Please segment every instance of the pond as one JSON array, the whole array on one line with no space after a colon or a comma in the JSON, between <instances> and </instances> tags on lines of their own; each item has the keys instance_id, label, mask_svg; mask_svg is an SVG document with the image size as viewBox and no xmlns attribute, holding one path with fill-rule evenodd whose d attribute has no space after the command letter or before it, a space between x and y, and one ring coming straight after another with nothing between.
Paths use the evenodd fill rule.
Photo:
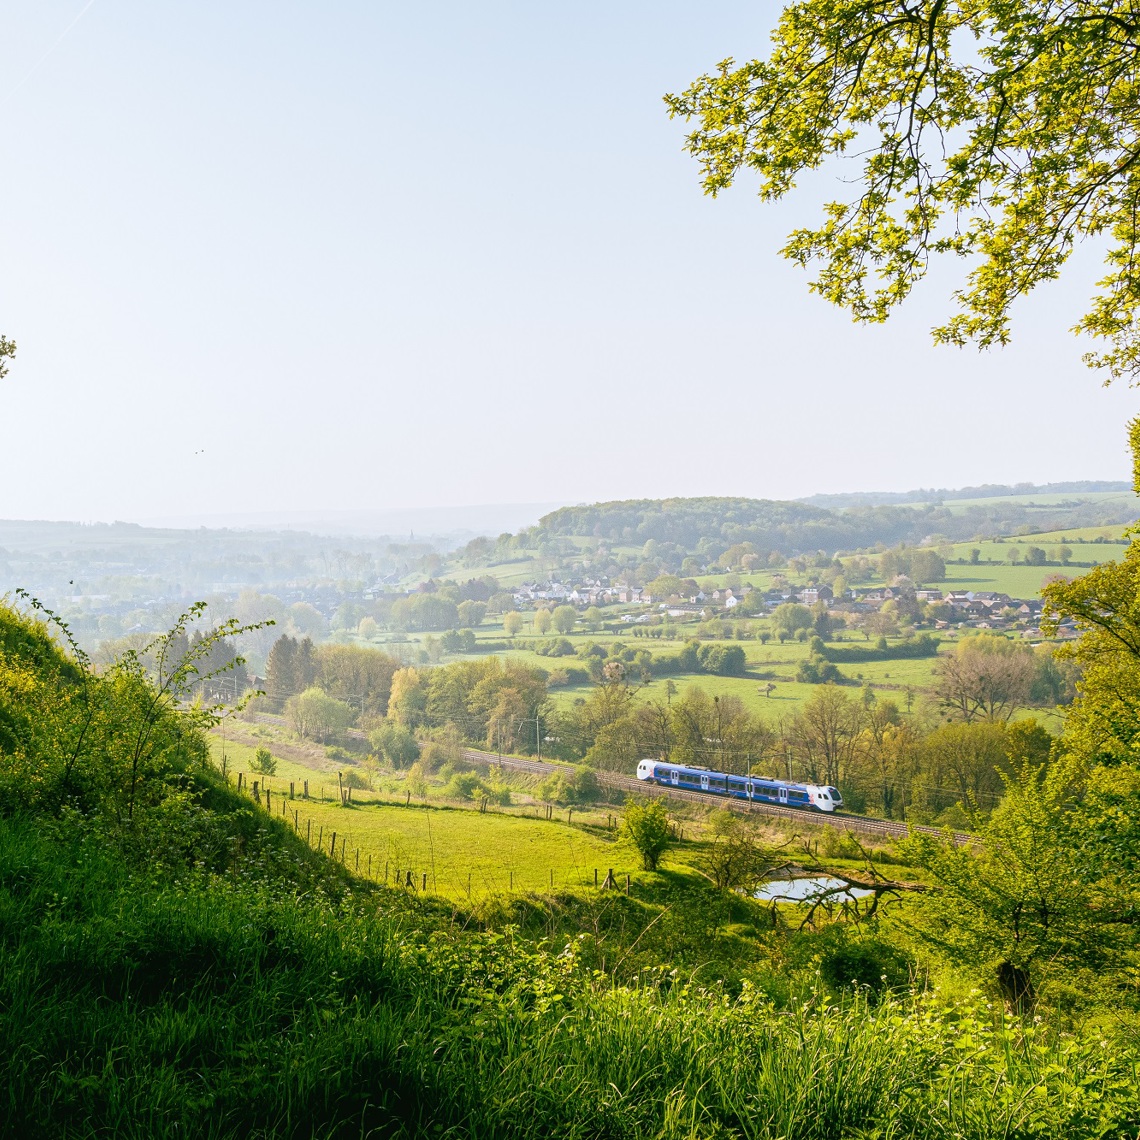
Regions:
<instances>
[{"instance_id":1,"label":"pond","mask_svg":"<svg viewBox=\"0 0 1140 1140\"><path fill-rule=\"evenodd\" d=\"M771 880L756 892L753 897L763 901L810 901L823 891L843 886L843 881L827 876L812 876L796 878ZM849 887L847 891L832 896L836 901L871 896L873 892L863 888Z\"/></svg>"}]
</instances>

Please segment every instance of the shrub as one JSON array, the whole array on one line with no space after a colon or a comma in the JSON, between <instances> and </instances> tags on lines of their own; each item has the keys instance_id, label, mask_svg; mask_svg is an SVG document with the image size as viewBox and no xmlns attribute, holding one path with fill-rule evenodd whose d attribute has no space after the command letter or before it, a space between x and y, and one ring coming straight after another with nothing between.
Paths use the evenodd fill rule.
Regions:
<instances>
[{"instance_id":1,"label":"shrub","mask_svg":"<svg viewBox=\"0 0 1140 1140\"><path fill-rule=\"evenodd\" d=\"M412 764L420 756L420 748L410 729L403 725L393 721L388 721L369 734L369 742L378 754L382 755L393 768L405 768Z\"/></svg>"},{"instance_id":2,"label":"shrub","mask_svg":"<svg viewBox=\"0 0 1140 1140\"><path fill-rule=\"evenodd\" d=\"M346 787L353 788L359 790L371 790L371 781L365 773L356 768L350 768L341 772L341 782Z\"/></svg>"},{"instance_id":3,"label":"shrub","mask_svg":"<svg viewBox=\"0 0 1140 1140\"><path fill-rule=\"evenodd\" d=\"M864 990L873 995L879 995L891 988L908 986L912 979L911 963L908 958L897 950L875 939L868 938L856 939L843 932L836 937L836 943L825 950L820 959L820 976L832 990Z\"/></svg>"},{"instance_id":4,"label":"shrub","mask_svg":"<svg viewBox=\"0 0 1140 1140\"><path fill-rule=\"evenodd\" d=\"M251 770L260 774L271 775L275 774L277 769L277 760L266 747L258 747L250 764Z\"/></svg>"},{"instance_id":5,"label":"shrub","mask_svg":"<svg viewBox=\"0 0 1140 1140\"><path fill-rule=\"evenodd\" d=\"M320 741L346 729L352 724L353 714L347 703L330 696L318 687L314 686L288 700L285 707L285 715L294 731L303 738L310 738Z\"/></svg>"},{"instance_id":6,"label":"shrub","mask_svg":"<svg viewBox=\"0 0 1140 1140\"><path fill-rule=\"evenodd\" d=\"M555 772L538 789L539 798L549 803L566 804L577 804L596 802L600 794L600 786L595 771L588 766L580 765L570 772Z\"/></svg>"},{"instance_id":7,"label":"shrub","mask_svg":"<svg viewBox=\"0 0 1140 1140\"><path fill-rule=\"evenodd\" d=\"M642 803L632 802L626 808L622 823L622 831L641 856L643 868L648 871L656 871L670 840L669 821L664 803L660 799Z\"/></svg>"},{"instance_id":8,"label":"shrub","mask_svg":"<svg viewBox=\"0 0 1140 1140\"><path fill-rule=\"evenodd\" d=\"M484 790L482 782L476 773L472 771L455 772L442 792L448 798L464 800L471 800Z\"/></svg>"}]
</instances>

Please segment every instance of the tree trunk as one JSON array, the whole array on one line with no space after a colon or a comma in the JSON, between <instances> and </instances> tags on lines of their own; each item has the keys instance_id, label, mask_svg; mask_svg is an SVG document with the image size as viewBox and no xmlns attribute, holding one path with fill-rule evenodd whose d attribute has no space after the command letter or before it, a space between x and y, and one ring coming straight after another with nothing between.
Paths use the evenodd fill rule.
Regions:
<instances>
[{"instance_id":1,"label":"tree trunk","mask_svg":"<svg viewBox=\"0 0 1140 1140\"><path fill-rule=\"evenodd\" d=\"M1019 1015L1031 1014L1036 1004L1036 994L1028 972L1007 960L1002 962L997 968L996 975L998 984L1002 997L1010 1011Z\"/></svg>"}]
</instances>

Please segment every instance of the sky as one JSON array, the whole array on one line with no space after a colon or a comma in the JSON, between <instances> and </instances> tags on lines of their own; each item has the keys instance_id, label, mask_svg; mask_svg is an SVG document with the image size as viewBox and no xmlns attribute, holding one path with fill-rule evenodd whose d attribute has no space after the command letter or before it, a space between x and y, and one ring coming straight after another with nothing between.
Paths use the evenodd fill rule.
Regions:
<instances>
[{"instance_id":1,"label":"sky","mask_svg":"<svg viewBox=\"0 0 1140 1140\"><path fill-rule=\"evenodd\" d=\"M0 331L18 342L18 356L0 390L0 517L181 522L342 512L715 494L784 498L827 492L1129 476L1124 427L1138 395L1087 370L1071 333L1099 269L1094 251L1079 252L1068 276L1017 306L1012 346L987 353L932 346L928 329L945 315L950 277L934 276L888 325L862 327L808 292L808 277L777 255L789 229L815 220L820 200L847 193L834 170L814 177L786 202L761 204L747 175L716 201L701 194L696 163L683 152L684 125L668 119L662 99L725 58L764 55L776 3L451 3L74 0L0 4Z\"/></svg>"}]
</instances>

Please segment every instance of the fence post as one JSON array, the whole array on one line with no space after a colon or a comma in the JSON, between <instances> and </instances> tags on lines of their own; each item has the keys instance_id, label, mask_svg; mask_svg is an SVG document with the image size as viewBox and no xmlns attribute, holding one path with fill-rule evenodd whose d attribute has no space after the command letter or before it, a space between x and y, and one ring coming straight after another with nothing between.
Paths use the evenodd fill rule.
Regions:
<instances>
[{"instance_id":1,"label":"fence post","mask_svg":"<svg viewBox=\"0 0 1140 1140\"><path fill-rule=\"evenodd\" d=\"M295 785L294 781L290 781L289 796L290 801L295 799Z\"/></svg>"},{"instance_id":2,"label":"fence post","mask_svg":"<svg viewBox=\"0 0 1140 1140\"><path fill-rule=\"evenodd\" d=\"M371 868L372 856L370 852L368 856L367 874L370 879L371 877Z\"/></svg>"},{"instance_id":3,"label":"fence post","mask_svg":"<svg viewBox=\"0 0 1140 1140\"><path fill-rule=\"evenodd\" d=\"M412 888L414 885L412 872L409 868L406 872L405 885L408 888Z\"/></svg>"},{"instance_id":4,"label":"fence post","mask_svg":"<svg viewBox=\"0 0 1140 1140\"><path fill-rule=\"evenodd\" d=\"M342 838L341 849L341 857L342 865L345 865L346 838Z\"/></svg>"},{"instance_id":5,"label":"fence post","mask_svg":"<svg viewBox=\"0 0 1140 1140\"><path fill-rule=\"evenodd\" d=\"M550 887L552 891L554 887L554 872L552 868L550 871Z\"/></svg>"},{"instance_id":6,"label":"fence post","mask_svg":"<svg viewBox=\"0 0 1140 1140\"><path fill-rule=\"evenodd\" d=\"M568 812L568 824L571 822L573 809L569 807Z\"/></svg>"},{"instance_id":7,"label":"fence post","mask_svg":"<svg viewBox=\"0 0 1140 1140\"><path fill-rule=\"evenodd\" d=\"M336 837L336 833L334 830L331 834L330 853L330 857L335 859Z\"/></svg>"},{"instance_id":8,"label":"fence post","mask_svg":"<svg viewBox=\"0 0 1140 1140\"><path fill-rule=\"evenodd\" d=\"M513 891L513 869L509 873L509 889Z\"/></svg>"},{"instance_id":9,"label":"fence post","mask_svg":"<svg viewBox=\"0 0 1140 1140\"><path fill-rule=\"evenodd\" d=\"M426 892L427 878L427 874L425 871L422 875L422 881L421 892Z\"/></svg>"},{"instance_id":10,"label":"fence post","mask_svg":"<svg viewBox=\"0 0 1140 1140\"><path fill-rule=\"evenodd\" d=\"M596 867L594 870L594 888L597 889L598 887L598 870Z\"/></svg>"},{"instance_id":11,"label":"fence post","mask_svg":"<svg viewBox=\"0 0 1140 1140\"><path fill-rule=\"evenodd\" d=\"M625 877L625 891L627 898L630 894L630 884L631 878L628 872Z\"/></svg>"},{"instance_id":12,"label":"fence post","mask_svg":"<svg viewBox=\"0 0 1140 1140\"><path fill-rule=\"evenodd\" d=\"M406 802L405 807L410 806L410 789L406 795Z\"/></svg>"},{"instance_id":13,"label":"fence post","mask_svg":"<svg viewBox=\"0 0 1140 1140\"><path fill-rule=\"evenodd\" d=\"M357 848L355 858L355 868L356 872L359 872L360 862L360 853L359 848Z\"/></svg>"},{"instance_id":14,"label":"fence post","mask_svg":"<svg viewBox=\"0 0 1140 1140\"><path fill-rule=\"evenodd\" d=\"M243 773L239 772L237 780L237 789L239 792L242 790L243 780Z\"/></svg>"},{"instance_id":15,"label":"fence post","mask_svg":"<svg viewBox=\"0 0 1140 1140\"><path fill-rule=\"evenodd\" d=\"M306 779L303 783L303 796L307 801L309 798L309 791L308 780Z\"/></svg>"}]
</instances>

